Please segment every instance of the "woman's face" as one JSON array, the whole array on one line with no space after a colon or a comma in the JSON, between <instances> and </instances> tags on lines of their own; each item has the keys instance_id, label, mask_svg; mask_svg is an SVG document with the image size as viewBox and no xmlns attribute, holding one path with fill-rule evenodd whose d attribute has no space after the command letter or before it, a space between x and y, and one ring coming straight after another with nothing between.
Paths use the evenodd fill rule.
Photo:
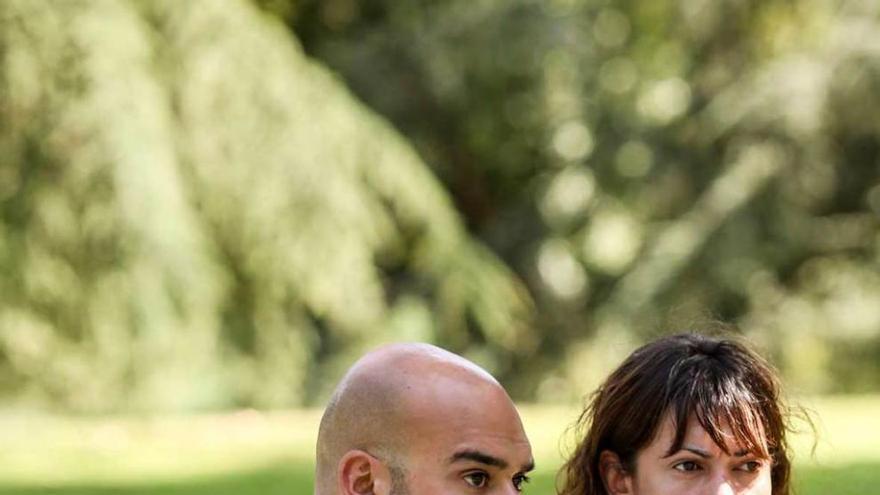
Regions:
<instances>
[{"instance_id":1,"label":"woman's face","mask_svg":"<svg viewBox=\"0 0 880 495\"><path fill-rule=\"evenodd\" d=\"M662 424L660 430L651 443L637 453L634 472L623 470L613 454L603 453L603 478L611 494L648 495L768 495L772 494L771 473L771 461L749 452L736 442L728 427L723 429L728 435L727 449L731 454L726 454L712 439L694 417L689 421L681 450L668 455L669 450L673 443L675 432L674 423L668 415Z\"/></svg>"}]
</instances>

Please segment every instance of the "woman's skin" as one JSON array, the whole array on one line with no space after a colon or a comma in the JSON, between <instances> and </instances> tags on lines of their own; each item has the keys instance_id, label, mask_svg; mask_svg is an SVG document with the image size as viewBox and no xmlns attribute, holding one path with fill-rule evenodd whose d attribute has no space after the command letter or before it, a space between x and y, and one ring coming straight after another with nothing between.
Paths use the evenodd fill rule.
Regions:
<instances>
[{"instance_id":1,"label":"woman's skin","mask_svg":"<svg viewBox=\"0 0 880 495\"><path fill-rule=\"evenodd\" d=\"M668 416L663 421L660 431L650 443L636 454L634 469L626 470L616 453L605 451L600 455L600 471L609 495L768 495L772 494L771 475L771 461L749 452L738 445L727 427L722 430L728 434L726 446L730 454L726 454L712 439L695 418L690 419L681 449L669 456L668 452L673 444L675 430L672 418Z\"/></svg>"}]
</instances>

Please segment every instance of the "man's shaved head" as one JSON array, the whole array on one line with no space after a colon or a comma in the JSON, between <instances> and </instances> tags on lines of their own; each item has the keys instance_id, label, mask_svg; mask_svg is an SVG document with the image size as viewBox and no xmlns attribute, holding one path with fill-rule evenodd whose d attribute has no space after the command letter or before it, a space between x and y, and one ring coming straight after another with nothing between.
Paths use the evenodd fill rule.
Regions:
<instances>
[{"instance_id":1,"label":"man's shaved head","mask_svg":"<svg viewBox=\"0 0 880 495\"><path fill-rule=\"evenodd\" d=\"M408 460L425 449L423 443L442 435L449 428L465 429L475 427L475 437L488 429L498 430L496 437L515 438L515 443L528 445L518 416L507 394L492 376L474 363L452 353L428 344L392 344L375 349L355 363L338 385L321 420L317 448L316 495L338 495L340 462L350 451L362 451L382 461L389 471L394 485L400 485L410 466Z\"/></svg>"}]
</instances>

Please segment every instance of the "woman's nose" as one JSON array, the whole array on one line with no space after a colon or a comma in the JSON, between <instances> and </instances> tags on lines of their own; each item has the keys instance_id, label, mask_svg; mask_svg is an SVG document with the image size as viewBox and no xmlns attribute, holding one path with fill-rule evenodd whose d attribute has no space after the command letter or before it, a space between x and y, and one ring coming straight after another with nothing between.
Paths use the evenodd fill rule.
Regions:
<instances>
[{"instance_id":1,"label":"woman's nose","mask_svg":"<svg viewBox=\"0 0 880 495\"><path fill-rule=\"evenodd\" d=\"M521 495L521 492L518 490L512 485L505 485L503 489L503 495Z\"/></svg>"},{"instance_id":2,"label":"woman's nose","mask_svg":"<svg viewBox=\"0 0 880 495\"><path fill-rule=\"evenodd\" d=\"M728 476L719 475L712 480L712 487L710 491L711 495L736 495L735 487L732 480Z\"/></svg>"}]
</instances>

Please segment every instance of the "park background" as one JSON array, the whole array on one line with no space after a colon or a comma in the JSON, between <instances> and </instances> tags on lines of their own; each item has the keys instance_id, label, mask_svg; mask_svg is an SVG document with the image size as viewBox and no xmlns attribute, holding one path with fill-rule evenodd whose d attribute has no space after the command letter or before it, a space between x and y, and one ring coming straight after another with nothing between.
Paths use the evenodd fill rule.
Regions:
<instances>
[{"instance_id":1,"label":"park background","mask_svg":"<svg viewBox=\"0 0 880 495\"><path fill-rule=\"evenodd\" d=\"M368 0L1 0L0 5L0 442L0 494L310 494L316 419L335 382L359 354L385 341L428 341L466 356L497 376L520 405L540 466L528 493L548 495L583 396L635 346L663 333L731 326L779 368L791 401L808 409L816 427L796 422L796 476L802 495L880 494L880 26L880 4L869 0Z\"/></svg>"}]
</instances>

